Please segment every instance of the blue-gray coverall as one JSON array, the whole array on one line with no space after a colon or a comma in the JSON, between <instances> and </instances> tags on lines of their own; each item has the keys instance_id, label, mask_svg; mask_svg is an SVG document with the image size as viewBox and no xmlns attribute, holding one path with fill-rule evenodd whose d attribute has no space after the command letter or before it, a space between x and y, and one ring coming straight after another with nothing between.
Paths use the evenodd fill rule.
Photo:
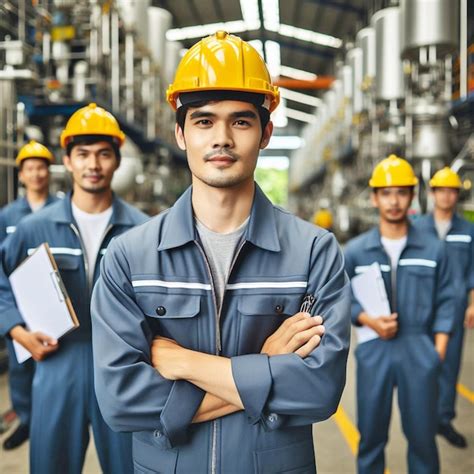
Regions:
<instances>
[{"instance_id":1,"label":"blue-gray coverall","mask_svg":"<svg viewBox=\"0 0 474 474\"><path fill-rule=\"evenodd\" d=\"M105 253L112 238L145 221L147 217L141 212L117 198L113 199L113 212L101 244L95 268L88 269L81 238L71 210L71 195L22 220L17 227L16 232L7 237L2 247L0 271L0 330L6 337L14 326L24 324L10 287L8 276L25 258L28 253L45 241L49 244L80 323L80 327L59 340L59 349L37 364L33 381L33 398L30 431L30 469L32 474L81 474L89 437L89 426L91 426L99 459L103 472L113 474L123 473L128 474L132 469L131 436L121 433L114 433L105 423L99 409L94 391L90 311L90 297L92 290L89 284L89 271L93 272L95 282L98 278L100 260Z\"/></svg>"},{"instance_id":2,"label":"blue-gray coverall","mask_svg":"<svg viewBox=\"0 0 474 474\"><path fill-rule=\"evenodd\" d=\"M474 225L454 214L450 230L445 239L447 253L450 260L454 277L456 281L455 288L459 290L457 308L455 312L455 321L448 345L447 353L442 365L439 383L438 418L439 424L447 425L455 418L456 386L460 369L464 332L464 318L468 300L469 291L474 289ZM425 233L438 237L433 216L427 215L416 220L414 225Z\"/></svg>"},{"instance_id":3,"label":"blue-gray coverall","mask_svg":"<svg viewBox=\"0 0 474 474\"><path fill-rule=\"evenodd\" d=\"M34 361L30 359L22 364L18 364L12 342L10 338L5 338L9 356L9 375L8 379L12 406L22 425L30 425L32 396L31 391L35 365ZM26 198L20 197L3 208L0 212L0 244L4 241L7 236L15 231L17 225L23 218L32 213L32 210ZM49 195L44 206L47 206L57 200L56 197Z\"/></svg>"},{"instance_id":4,"label":"blue-gray coverall","mask_svg":"<svg viewBox=\"0 0 474 474\"><path fill-rule=\"evenodd\" d=\"M362 343L356 348L357 368L357 403L360 438L357 466L360 474L383 474L385 466L384 449L387 442L394 388L398 387L398 400L403 430L408 441L408 470L414 474L435 473L439 472L439 459L435 440L436 428L437 382L441 361L434 347L433 333L450 333L453 325L453 308L455 297L450 267L443 244L438 240L410 226L405 247L399 259L393 286L390 259L382 246L379 228L374 228L348 242L345 251L347 273L350 279L376 261L380 264L392 312L398 312L398 332L394 338L387 340L378 338ZM353 323L357 325L357 318L363 310L353 295L351 312Z\"/></svg>"},{"instance_id":5,"label":"blue-gray coverall","mask_svg":"<svg viewBox=\"0 0 474 474\"><path fill-rule=\"evenodd\" d=\"M336 411L344 385L350 333L349 288L342 253L333 235L273 206L257 186L249 222L241 245L236 253L224 296L220 318L216 313L213 284L207 261L195 229L190 187L171 208L144 225L114 240L102 264L101 276L95 288L92 303L93 339L96 387L99 404L106 420L113 429L133 432L134 469L138 473L273 473L277 472L314 473L315 465L311 424L326 419ZM204 396L203 391L185 380L169 381L160 376L151 364L150 349L153 338L158 335L172 338L186 348L231 358L233 376L245 410L212 421L195 424L190 423ZM317 298L312 313L323 315L326 331L320 345L305 360L293 353L271 357L260 353L264 341L290 316L298 312L305 294L313 294Z\"/></svg>"}]
</instances>

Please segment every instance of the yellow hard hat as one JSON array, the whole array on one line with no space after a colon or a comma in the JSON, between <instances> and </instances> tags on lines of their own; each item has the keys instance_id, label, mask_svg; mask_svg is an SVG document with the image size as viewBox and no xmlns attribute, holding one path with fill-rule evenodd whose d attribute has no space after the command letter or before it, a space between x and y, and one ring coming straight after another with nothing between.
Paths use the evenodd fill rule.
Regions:
<instances>
[{"instance_id":1,"label":"yellow hard hat","mask_svg":"<svg viewBox=\"0 0 474 474\"><path fill-rule=\"evenodd\" d=\"M39 158L47 160L50 164L54 162L54 157L48 148L32 139L31 141L22 147L19 152L16 158L16 165L20 166L21 162L27 159L32 158Z\"/></svg>"},{"instance_id":2,"label":"yellow hard hat","mask_svg":"<svg viewBox=\"0 0 474 474\"><path fill-rule=\"evenodd\" d=\"M86 135L101 135L110 136L116 139L118 146L122 145L125 139L125 135L120 128L118 123L114 116L103 108L99 107L94 103L90 103L89 105L78 110L70 117L67 123L66 128L62 131L60 139L61 146L65 149L68 144L75 136Z\"/></svg>"},{"instance_id":3,"label":"yellow hard hat","mask_svg":"<svg viewBox=\"0 0 474 474\"><path fill-rule=\"evenodd\" d=\"M429 183L431 188L443 187L460 189L462 187L462 183L460 178L458 174L454 171L448 167L446 167L436 172L432 178Z\"/></svg>"},{"instance_id":4,"label":"yellow hard hat","mask_svg":"<svg viewBox=\"0 0 474 474\"><path fill-rule=\"evenodd\" d=\"M332 214L329 210L325 209L320 209L314 213L313 219L313 223L316 225L321 227L325 229L329 229L332 227L333 223L333 219Z\"/></svg>"},{"instance_id":5,"label":"yellow hard hat","mask_svg":"<svg viewBox=\"0 0 474 474\"><path fill-rule=\"evenodd\" d=\"M218 31L213 35L206 37L189 49L182 59L177 69L174 81L167 89L167 100L175 111L179 106L179 94L185 92L209 91L218 90L258 93L266 95L266 101L264 105L271 112L279 105L280 94L277 86L272 85L271 78L264 61L257 51L249 44L237 36L231 35L224 31Z\"/></svg>"},{"instance_id":6,"label":"yellow hard hat","mask_svg":"<svg viewBox=\"0 0 474 474\"><path fill-rule=\"evenodd\" d=\"M414 186L419 182L409 162L404 159L392 154L377 164L373 171L372 176L369 182L369 186L373 188L392 187L397 187Z\"/></svg>"}]
</instances>

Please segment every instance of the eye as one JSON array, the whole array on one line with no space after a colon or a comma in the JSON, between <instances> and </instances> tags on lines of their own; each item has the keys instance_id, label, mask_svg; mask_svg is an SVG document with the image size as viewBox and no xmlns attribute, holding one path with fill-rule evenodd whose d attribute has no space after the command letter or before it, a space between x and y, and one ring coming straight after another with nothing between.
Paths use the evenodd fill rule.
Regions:
<instances>
[{"instance_id":1,"label":"eye","mask_svg":"<svg viewBox=\"0 0 474 474\"><path fill-rule=\"evenodd\" d=\"M207 126L209 126L213 123L208 119L200 119L195 122L196 125Z\"/></svg>"},{"instance_id":2,"label":"eye","mask_svg":"<svg viewBox=\"0 0 474 474\"><path fill-rule=\"evenodd\" d=\"M246 127L251 125L249 121L241 119L235 122L235 126L236 125L240 127Z\"/></svg>"}]
</instances>

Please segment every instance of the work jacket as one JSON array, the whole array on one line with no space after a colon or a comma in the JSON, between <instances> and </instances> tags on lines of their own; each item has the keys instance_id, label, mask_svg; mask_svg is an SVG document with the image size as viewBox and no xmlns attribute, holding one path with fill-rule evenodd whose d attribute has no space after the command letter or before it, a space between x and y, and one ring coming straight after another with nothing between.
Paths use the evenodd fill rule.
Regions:
<instances>
[{"instance_id":1,"label":"work jacket","mask_svg":"<svg viewBox=\"0 0 474 474\"><path fill-rule=\"evenodd\" d=\"M396 270L392 269L389 257L382 244L379 228L374 228L350 241L345 248L346 267L349 278L363 272L374 262L379 263L391 310L398 313L398 328L397 337L407 334L429 334L438 332L451 333L454 321L455 290L450 265L443 242L409 225L406 245L400 256ZM358 325L357 319L363 309L356 298L352 296L351 314L353 323Z\"/></svg>"},{"instance_id":2,"label":"work jacket","mask_svg":"<svg viewBox=\"0 0 474 474\"><path fill-rule=\"evenodd\" d=\"M232 263L220 313L216 312L215 294L209 264L195 228L191 201L192 189L188 189L172 207L146 224L113 241L102 264L101 275L94 291L92 307L96 394L104 417L113 429L134 432L134 459L136 472L183 473L235 473L314 472L314 456L311 424L326 419L336 411L344 385L350 333L349 290L342 253L333 235L273 206L257 186L249 221ZM150 348L153 338L159 335L173 339L182 346L197 351L231 358L232 373L245 410L209 422L190 424L204 396L203 391L185 380L167 381L153 368L150 358ZM293 353L271 357L260 353L264 341L288 318L299 311L303 298L307 293L317 298L311 314L323 315L326 331L319 346L305 360Z\"/></svg>"},{"instance_id":3,"label":"work jacket","mask_svg":"<svg viewBox=\"0 0 474 474\"><path fill-rule=\"evenodd\" d=\"M73 216L71 206L71 193L67 197L23 219L18 225L15 232L8 236L2 245L0 272L0 334L7 335L14 326L24 324L9 283L8 276L32 251L42 243L47 242L58 266L63 281L72 303L80 324L79 328L64 337L62 341L78 339L78 340L91 340L90 307L90 297L92 290L89 284L88 272L93 272L95 282L98 276L100 261L112 239L130 228L147 221L147 216L118 198L114 197L112 216L104 234L94 270L89 270L77 224Z\"/></svg>"},{"instance_id":4,"label":"work jacket","mask_svg":"<svg viewBox=\"0 0 474 474\"><path fill-rule=\"evenodd\" d=\"M452 219L451 226L444 240L448 256L451 262L452 273L457 282L455 287L459 290L460 306L460 313L463 318L467 302L468 292L474 288L474 225L455 214ZM433 215L429 214L417 219L413 224L423 232L437 238L438 236Z\"/></svg>"},{"instance_id":5,"label":"work jacket","mask_svg":"<svg viewBox=\"0 0 474 474\"><path fill-rule=\"evenodd\" d=\"M15 232L17 224L25 217L33 212L26 198L24 197L19 197L14 201L2 208L0 212L0 243L11 233ZM48 194L44 207L45 207L59 200L54 196Z\"/></svg>"}]
</instances>

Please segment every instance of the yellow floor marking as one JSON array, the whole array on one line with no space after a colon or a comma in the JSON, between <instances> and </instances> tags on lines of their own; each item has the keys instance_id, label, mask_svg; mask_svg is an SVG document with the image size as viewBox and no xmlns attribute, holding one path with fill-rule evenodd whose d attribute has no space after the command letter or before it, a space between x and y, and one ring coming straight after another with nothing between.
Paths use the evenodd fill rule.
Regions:
<instances>
[{"instance_id":1,"label":"yellow floor marking","mask_svg":"<svg viewBox=\"0 0 474 474\"><path fill-rule=\"evenodd\" d=\"M358 445L360 437L359 433L356 427L352 422L347 414L341 405L339 405L337 410L333 417L333 418L342 434L351 451L354 456L356 456L358 451ZM385 474L390 474L389 470L385 468Z\"/></svg>"},{"instance_id":2,"label":"yellow floor marking","mask_svg":"<svg viewBox=\"0 0 474 474\"><path fill-rule=\"evenodd\" d=\"M474 392L473 392L467 388L467 387L460 383L458 383L456 388L457 388L458 393L470 402L474 404Z\"/></svg>"}]
</instances>

